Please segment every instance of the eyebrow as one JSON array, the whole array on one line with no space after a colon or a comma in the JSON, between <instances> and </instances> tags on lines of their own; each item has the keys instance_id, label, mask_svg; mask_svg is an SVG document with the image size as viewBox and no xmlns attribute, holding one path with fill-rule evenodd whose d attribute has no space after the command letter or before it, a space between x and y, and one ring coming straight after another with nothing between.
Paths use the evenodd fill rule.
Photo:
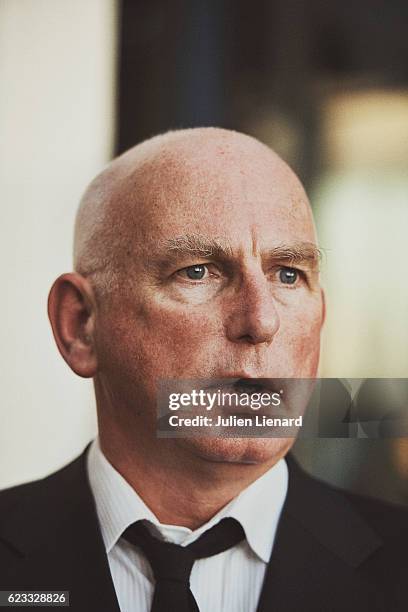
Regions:
<instances>
[{"instance_id":1,"label":"eyebrow","mask_svg":"<svg viewBox=\"0 0 408 612\"><path fill-rule=\"evenodd\" d=\"M228 241L217 238L211 238L198 234L188 234L169 239L160 244L171 254L176 256L190 254L201 257L214 257L231 258L233 255L233 251Z\"/></svg>"},{"instance_id":2,"label":"eyebrow","mask_svg":"<svg viewBox=\"0 0 408 612\"><path fill-rule=\"evenodd\" d=\"M318 266L322 258L322 252L314 243L308 242L295 242L294 244L288 245L283 244L273 248L268 252L268 257L280 261L284 261L294 265L306 264L312 267Z\"/></svg>"},{"instance_id":3,"label":"eyebrow","mask_svg":"<svg viewBox=\"0 0 408 612\"><path fill-rule=\"evenodd\" d=\"M190 256L207 259L213 257L222 260L232 261L233 255L233 250L230 244L227 240L218 238L211 238L198 234L186 234L164 240L159 243L160 259L169 263L176 261L183 257ZM312 269L317 267L322 257L321 251L314 243L296 241L289 244L282 243L270 249L263 253L263 257L268 260L284 262L290 265L306 265Z\"/></svg>"}]
</instances>

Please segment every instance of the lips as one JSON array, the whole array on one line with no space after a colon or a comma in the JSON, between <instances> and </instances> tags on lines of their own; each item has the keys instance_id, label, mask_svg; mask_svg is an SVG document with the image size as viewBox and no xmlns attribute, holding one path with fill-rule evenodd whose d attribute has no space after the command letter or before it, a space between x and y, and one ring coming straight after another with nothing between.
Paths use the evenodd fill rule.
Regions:
<instances>
[{"instance_id":1,"label":"lips","mask_svg":"<svg viewBox=\"0 0 408 612\"><path fill-rule=\"evenodd\" d=\"M236 400L218 405L212 410L217 410L225 414L233 414L238 416L253 417L257 415L271 416L272 413L277 415L282 411L283 406L259 404L259 395L264 394L271 396L274 394L280 394L281 386L279 379L229 376L225 376L221 378L214 378L205 382L208 384L202 384L202 388L209 392L235 396ZM244 395L248 398L248 403L241 402ZM258 397L256 398L257 404L254 409L255 393Z\"/></svg>"},{"instance_id":2,"label":"lips","mask_svg":"<svg viewBox=\"0 0 408 612\"><path fill-rule=\"evenodd\" d=\"M253 393L279 393L282 387L280 383L280 379L244 377L240 376L226 375L221 377L207 380L207 384L203 385L205 388L230 389L238 393L243 392L250 394Z\"/></svg>"}]
</instances>

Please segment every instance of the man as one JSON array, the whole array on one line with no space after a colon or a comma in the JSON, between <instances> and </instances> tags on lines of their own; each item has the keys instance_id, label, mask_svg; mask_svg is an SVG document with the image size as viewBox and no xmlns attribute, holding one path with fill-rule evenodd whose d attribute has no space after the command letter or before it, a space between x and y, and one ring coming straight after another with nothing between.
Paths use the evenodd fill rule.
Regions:
<instances>
[{"instance_id":1,"label":"man","mask_svg":"<svg viewBox=\"0 0 408 612\"><path fill-rule=\"evenodd\" d=\"M212 610L230 612L279 611L396 610L406 604L403 597L407 524L404 511L341 493L306 476L287 454L294 440L287 437L157 437L157 386L162 379L257 379L314 378L318 368L320 336L325 309L318 271L318 252L311 210L303 188L289 167L267 147L247 136L224 130L208 128L172 132L140 144L115 160L92 183L85 194L77 216L74 254L75 272L61 275L50 290L49 315L58 349L75 374L94 379L100 436L78 460L46 479L3 492L0 497L0 589L69 590L71 609L85 611Z\"/></svg>"}]
</instances>

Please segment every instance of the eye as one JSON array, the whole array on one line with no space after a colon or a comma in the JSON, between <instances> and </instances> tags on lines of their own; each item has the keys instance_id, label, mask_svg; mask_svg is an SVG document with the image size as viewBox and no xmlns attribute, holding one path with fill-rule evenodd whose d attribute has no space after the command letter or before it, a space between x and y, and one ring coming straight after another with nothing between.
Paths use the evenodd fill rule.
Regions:
<instances>
[{"instance_id":1,"label":"eye","mask_svg":"<svg viewBox=\"0 0 408 612\"><path fill-rule=\"evenodd\" d=\"M292 285L295 284L299 277L299 273L296 269L288 267L284 267L280 269L279 273L279 277L280 281L284 284Z\"/></svg>"},{"instance_id":2,"label":"eye","mask_svg":"<svg viewBox=\"0 0 408 612\"><path fill-rule=\"evenodd\" d=\"M206 272L208 275L208 270L206 266L202 264L198 265L195 265L187 267L182 270L180 270L180 273L184 273L189 279L194 280L201 280L206 276Z\"/></svg>"}]
</instances>

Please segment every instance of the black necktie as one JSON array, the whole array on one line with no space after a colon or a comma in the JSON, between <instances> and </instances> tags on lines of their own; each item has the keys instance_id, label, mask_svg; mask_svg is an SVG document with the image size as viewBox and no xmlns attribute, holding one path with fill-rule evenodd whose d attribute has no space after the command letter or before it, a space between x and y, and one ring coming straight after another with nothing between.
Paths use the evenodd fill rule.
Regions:
<instances>
[{"instance_id":1,"label":"black necktie","mask_svg":"<svg viewBox=\"0 0 408 612\"><path fill-rule=\"evenodd\" d=\"M198 559L212 556L218 554L239 543L245 536L244 531L239 522L232 518L225 518L203 534L195 541L185 547L160 540L152 535L146 526L140 521L136 522L125 530L123 537L132 544L141 548L150 563L156 582L152 605L151 612L200 612L190 588L190 575L194 562Z\"/></svg>"}]
</instances>

